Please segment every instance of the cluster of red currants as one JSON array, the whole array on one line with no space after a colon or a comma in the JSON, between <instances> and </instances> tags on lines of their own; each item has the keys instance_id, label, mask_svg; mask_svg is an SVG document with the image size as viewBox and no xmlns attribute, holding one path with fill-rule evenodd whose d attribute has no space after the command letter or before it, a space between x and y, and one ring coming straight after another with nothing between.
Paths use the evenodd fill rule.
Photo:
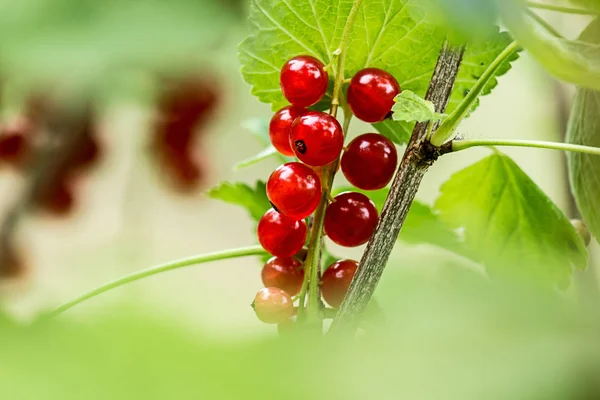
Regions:
<instances>
[{"instance_id":1,"label":"cluster of red currants","mask_svg":"<svg viewBox=\"0 0 600 400\"><path fill-rule=\"evenodd\" d=\"M262 279L265 286L256 296L253 305L259 320L268 323L286 322L294 314L293 297L300 293L304 279L303 265L308 229L305 219L314 213L326 193L321 181L322 167L340 162L342 173L352 185L363 190L376 190L385 187L392 179L398 160L396 148L390 140L376 132L359 135L344 148L344 132L336 118L329 114L307 109L319 102L327 92L329 80L323 63L310 56L298 56L286 62L281 71L280 82L283 95L292 104L277 111L270 121L269 132L272 145L282 154L295 157L299 160L281 165L269 177L266 189L268 197L273 207L260 220L258 226L258 239L264 249L274 256L263 266ZM364 194L357 192L344 192L335 197L327 207L324 220L324 233L332 242L345 247L355 247L366 243L374 231L378 218L378 212L373 202ZM356 73L349 84L346 100L353 114L364 122L375 123L390 117L395 96L401 91L398 83L388 72L375 68L367 68ZM351 260L340 260L327 267L319 283L322 296L326 303L335 308L339 307L358 267L358 262Z\"/></svg>"},{"instance_id":2,"label":"cluster of red currants","mask_svg":"<svg viewBox=\"0 0 600 400\"><path fill-rule=\"evenodd\" d=\"M0 127L0 164L8 164L22 171L31 167L35 156L36 144L52 140L52 129L45 129L49 121L58 126L68 126L70 136L75 134L79 141L75 144L73 151L67 153L50 181L37 191L33 200L38 208L55 215L61 216L69 213L75 205L75 183L80 174L97 163L101 155L101 151L96 134L97 124L96 116L90 105L81 111L70 110L66 107L59 107L44 96L33 95L28 98L23 111L20 116L11 122Z\"/></svg>"},{"instance_id":3,"label":"cluster of red currants","mask_svg":"<svg viewBox=\"0 0 600 400\"><path fill-rule=\"evenodd\" d=\"M156 159L163 175L169 182L173 189L183 192L190 192L197 188L203 181L206 166L203 162L204 158L197 157L194 153L198 146L200 135L204 132L203 128L216 108L219 98L214 82L208 79L190 76L182 78L163 80L157 106L157 116L153 127L152 146L152 152Z\"/></svg>"}]
</instances>

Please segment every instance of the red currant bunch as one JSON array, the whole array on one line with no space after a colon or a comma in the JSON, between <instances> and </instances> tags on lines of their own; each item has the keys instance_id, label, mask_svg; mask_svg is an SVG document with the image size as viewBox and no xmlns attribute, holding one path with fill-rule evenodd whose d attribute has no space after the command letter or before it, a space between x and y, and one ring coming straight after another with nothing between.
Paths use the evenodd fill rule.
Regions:
<instances>
[{"instance_id":1,"label":"red currant bunch","mask_svg":"<svg viewBox=\"0 0 600 400\"><path fill-rule=\"evenodd\" d=\"M203 157L198 157L195 151L199 149L199 141L206 131L205 127L218 106L219 98L218 88L214 82L208 79L195 76L186 76L162 80L161 84L153 130L152 145L151 149L163 174L167 179L173 189L185 193L195 190L202 182L206 168Z\"/></svg>"}]
</instances>

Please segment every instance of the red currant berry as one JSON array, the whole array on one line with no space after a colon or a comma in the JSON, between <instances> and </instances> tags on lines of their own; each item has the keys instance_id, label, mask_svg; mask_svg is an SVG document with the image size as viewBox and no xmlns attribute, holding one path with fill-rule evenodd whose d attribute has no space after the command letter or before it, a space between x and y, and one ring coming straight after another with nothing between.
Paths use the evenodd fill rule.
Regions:
<instances>
[{"instance_id":1,"label":"red currant berry","mask_svg":"<svg viewBox=\"0 0 600 400\"><path fill-rule=\"evenodd\" d=\"M284 258L291 257L301 250L306 240L308 230L305 222L292 219L270 208L263 216L259 222L257 230L259 242L266 251L275 256Z\"/></svg>"},{"instance_id":2,"label":"red currant berry","mask_svg":"<svg viewBox=\"0 0 600 400\"><path fill-rule=\"evenodd\" d=\"M3 127L0 133L0 160L16 166L21 166L25 161L30 152L31 144L30 142L34 127L24 118L21 118L14 121L5 127Z\"/></svg>"},{"instance_id":3,"label":"red currant berry","mask_svg":"<svg viewBox=\"0 0 600 400\"><path fill-rule=\"evenodd\" d=\"M324 69L323 63L311 56L299 56L293 58L285 63L281 70L280 81L282 92L286 99L292 104L301 107L308 107L315 104L322 99L327 90L328 84L328 75Z\"/></svg>"},{"instance_id":4,"label":"red currant berry","mask_svg":"<svg viewBox=\"0 0 600 400\"><path fill-rule=\"evenodd\" d=\"M333 202L327 207L324 223L324 230L328 237L335 243L341 246L348 247L353 247L361 245L367 242L372 234L378 219L378 213L374 204L368 197L363 194L355 192L345 192L335 197Z\"/></svg>"},{"instance_id":5,"label":"red currant berry","mask_svg":"<svg viewBox=\"0 0 600 400\"><path fill-rule=\"evenodd\" d=\"M341 166L343 174L351 184L362 190L374 190L383 188L389 183L394 174L398 160L397 151L393 143L388 139L380 134L372 133L357 136L348 146L341 159Z\"/></svg>"},{"instance_id":6,"label":"red currant berry","mask_svg":"<svg viewBox=\"0 0 600 400\"><path fill-rule=\"evenodd\" d=\"M277 151L286 156L294 156L294 152L290 144L290 129L295 119L307 111L306 109L300 107L290 106L286 106L275 113L270 122L269 131L270 141Z\"/></svg>"},{"instance_id":7,"label":"red currant berry","mask_svg":"<svg viewBox=\"0 0 600 400\"><path fill-rule=\"evenodd\" d=\"M261 276L263 284L267 287L276 287L282 289L290 295L293 296L297 295L300 291L303 281L304 275L304 271L302 268L302 263L298 260L294 258L287 258L273 257L265 264L262 270Z\"/></svg>"},{"instance_id":8,"label":"red currant berry","mask_svg":"<svg viewBox=\"0 0 600 400\"><path fill-rule=\"evenodd\" d=\"M308 166L298 162L291 162L278 167L271 175L268 180L266 187L267 196L277 210L288 217L298 220L306 218L315 211L320 201L322 193L322 189L320 180L316 172Z\"/></svg>"},{"instance_id":9,"label":"red currant berry","mask_svg":"<svg viewBox=\"0 0 600 400\"><path fill-rule=\"evenodd\" d=\"M358 267L358 262L345 259L347 260L339 260L329 266L323 274L321 280L321 292L324 299L330 306L336 308L340 306L346 294Z\"/></svg>"},{"instance_id":10,"label":"red currant berry","mask_svg":"<svg viewBox=\"0 0 600 400\"><path fill-rule=\"evenodd\" d=\"M399 84L393 76L387 72L377 68L366 68L355 74L350 83L347 94L347 101L354 115L358 118L366 122L373 123L382 121L388 117L394 104L394 99L401 91Z\"/></svg>"},{"instance_id":11,"label":"red currant berry","mask_svg":"<svg viewBox=\"0 0 600 400\"><path fill-rule=\"evenodd\" d=\"M284 321L290 318L293 314L293 302L291 296L281 289L273 287L268 287L260 290L257 294L254 300L254 309L257 316L261 321L270 324L276 324Z\"/></svg>"},{"instance_id":12,"label":"red currant berry","mask_svg":"<svg viewBox=\"0 0 600 400\"><path fill-rule=\"evenodd\" d=\"M311 166L317 167L327 165L336 160L339 156L342 150L344 142L344 137L342 128L337 120L330 115L322 112L312 111L297 118L292 125L290 133L290 144L299 160Z\"/></svg>"},{"instance_id":13,"label":"red currant berry","mask_svg":"<svg viewBox=\"0 0 600 400\"><path fill-rule=\"evenodd\" d=\"M40 195L36 200L41 208L48 213L58 216L63 216L71 212L75 205L75 197L72 183L66 177L59 177L55 182L44 191Z\"/></svg>"}]
</instances>

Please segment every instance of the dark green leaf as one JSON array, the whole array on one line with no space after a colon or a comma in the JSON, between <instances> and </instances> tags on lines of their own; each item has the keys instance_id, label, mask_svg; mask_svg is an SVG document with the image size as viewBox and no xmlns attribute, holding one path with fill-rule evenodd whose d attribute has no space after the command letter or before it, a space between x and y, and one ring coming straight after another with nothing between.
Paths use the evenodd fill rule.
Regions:
<instances>
[{"instance_id":1,"label":"dark green leaf","mask_svg":"<svg viewBox=\"0 0 600 400\"><path fill-rule=\"evenodd\" d=\"M573 266L584 270L587 265L587 252L581 238L564 214L526 174L508 157L496 153L455 174L441 187L441 194L435 205L440 214L440 218L448 227L464 229L465 243L476 256L483 261L489 275L498 278L522 279L532 282L563 287L569 284Z\"/></svg>"},{"instance_id":2,"label":"dark green leaf","mask_svg":"<svg viewBox=\"0 0 600 400\"><path fill-rule=\"evenodd\" d=\"M208 194L211 198L221 200L228 203L237 205L246 209L255 221L258 221L271 206L266 194L265 182L257 181L255 189L245 183L233 182L223 182L217 186L209 190Z\"/></svg>"}]
</instances>

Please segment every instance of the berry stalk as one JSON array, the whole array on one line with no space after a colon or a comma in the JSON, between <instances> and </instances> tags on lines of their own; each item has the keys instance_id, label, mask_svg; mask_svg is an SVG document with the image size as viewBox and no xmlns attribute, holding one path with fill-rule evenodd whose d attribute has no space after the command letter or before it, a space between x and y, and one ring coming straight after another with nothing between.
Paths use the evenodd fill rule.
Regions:
<instances>
[{"instance_id":1,"label":"berry stalk","mask_svg":"<svg viewBox=\"0 0 600 400\"><path fill-rule=\"evenodd\" d=\"M329 201L331 188L340 160L339 156L334 162L324 168L321 178L323 185L323 192L321 201L315 213L311 230L307 257L304 265L305 271L305 279L301 293L298 314L299 319L304 318L304 304L306 293L308 288L307 320L311 323L322 325L319 289L320 259L323 240L323 227L325 214ZM340 102L344 80L344 67L348 43L355 19L361 4L363 0L355 0L345 25L339 47L334 54L338 55L330 112L331 117L336 118ZM348 110L344 114L344 125L342 131L346 134L349 126L352 114Z\"/></svg>"}]
</instances>

